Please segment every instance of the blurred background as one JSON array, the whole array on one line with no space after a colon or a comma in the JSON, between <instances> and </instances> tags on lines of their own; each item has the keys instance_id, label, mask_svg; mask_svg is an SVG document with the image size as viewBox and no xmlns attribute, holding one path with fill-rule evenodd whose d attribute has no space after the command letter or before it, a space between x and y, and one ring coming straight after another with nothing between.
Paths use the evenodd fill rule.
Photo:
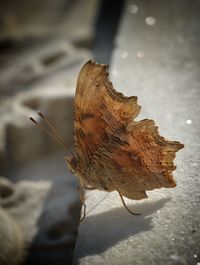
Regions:
<instances>
[{"instance_id":1,"label":"blurred background","mask_svg":"<svg viewBox=\"0 0 200 265\"><path fill-rule=\"evenodd\" d=\"M101 63L109 63L114 44L115 37L123 8L123 1L83 0L42 0L38 1L32 0L19 1L11 0L7 1L1 0L0 5L0 206L0 265L31 264L70 264L76 238L80 215L80 203L76 178L68 172L64 159L66 152L51 139L30 122L29 117L33 117L40 123L36 110L40 110L45 113L59 131L69 145L73 144L73 100L77 77L81 67L87 60L94 59Z\"/></svg>"},{"instance_id":2,"label":"blurred background","mask_svg":"<svg viewBox=\"0 0 200 265\"><path fill-rule=\"evenodd\" d=\"M178 154L176 162L178 166L175 175L178 185L176 189L164 191L167 197L164 203L159 203L159 192L150 206L143 203L142 210L144 218L133 224L132 219L126 219L117 207L114 215L109 217L110 206L115 199L102 208L107 215L98 214L82 224L75 254L75 264L100 264L98 258L105 264L126 264L127 259L132 264L192 264L199 265L199 163L199 139L200 131L198 114L200 110L200 69L200 55L199 51L200 37L200 2L196 0L191 1L187 0L123 0L39 0L0 0L0 265L38 265L51 264L62 265L71 264L77 236L81 208L76 179L67 169L64 159L65 151L28 120L30 116L41 123L36 111L41 110L49 118L68 144L73 146L73 101L78 73L85 62L91 59L101 63L110 65L110 75L116 89L127 95L137 95L142 109L141 118L152 118L158 123L161 134L172 140L177 140L185 144L185 149ZM98 194L88 202L89 206L101 200ZM115 235L109 231L113 229L113 216L115 217ZM121 229L124 224L127 229Z\"/></svg>"}]
</instances>

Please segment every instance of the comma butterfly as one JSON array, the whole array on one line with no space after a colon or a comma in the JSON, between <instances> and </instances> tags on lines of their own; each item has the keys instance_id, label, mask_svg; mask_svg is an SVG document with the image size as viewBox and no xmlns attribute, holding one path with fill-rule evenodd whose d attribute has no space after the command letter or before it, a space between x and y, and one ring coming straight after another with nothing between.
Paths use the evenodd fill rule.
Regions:
<instances>
[{"instance_id":1,"label":"comma butterfly","mask_svg":"<svg viewBox=\"0 0 200 265\"><path fill-rule=\"evenodd\" d=\"M139 121L134 121L141 109L137 102L137 96L127 97L115 90L108 77L108 65L98 64L92 61L88 61L82 68L79 74L76 90L74 105L74 129L75 155L67 156L66 160L69 170L78 177L80 183L79 188L82 202L84 206L84 215L82 219L85 217L85 206L83 194L83 189L94 189L103 190L111 192L116 190L119 194L125 207L130 212L134 214L126 205L122 196L135 200L139 200L147 197L146 191L161 187L172 188L176 186L172 173L176 167L173 162L176 152L185 146L177 141L169 141L158 134L158 128L153 120L146 119ZM62 140L58 133L45 116L39 112L39 114L46 122L52 130L57 140L63 144ZM43 129L33 118L30 119L36 123Z\"/></svg>"}]
</instances>

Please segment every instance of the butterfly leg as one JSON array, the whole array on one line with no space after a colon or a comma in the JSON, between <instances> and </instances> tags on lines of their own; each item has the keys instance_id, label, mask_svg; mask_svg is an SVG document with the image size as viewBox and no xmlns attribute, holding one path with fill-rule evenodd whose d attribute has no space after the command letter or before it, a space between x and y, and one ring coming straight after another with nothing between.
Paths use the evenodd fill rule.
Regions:
<instances>
[{"instance_id":1,"label":"butterfly leg","mask_svg":"<svg viewBox=\"0 0 200 265\"><path fill-rule=\"evenodd\" d=\"M86 216L86 205L84 199L84 188L81 184L79 185L78 185L77 189L79 193L80 198L82 206L83 206L83 215L80 219L80 222L83 221L83 220Z\"/></svg>"},{"instance_id":2,"label":"butterfly leg","mask_svg":"<svg viewBox=\"0 0 200 265\"><path fill-rule=\"evenodd\" d=\"M120 191L116 186L114 182L110 177L109 179L115 188L119 195L121 199L124 206L128 211L129 212L134 215L142 215L139 213L135 213L128 208L126 204Z\"/></svg>"},{"instance_id":3,"label":"butterfly leg","mask_svg":"<svg viewBox=\"0 0 200 265\"><path fill-rule=\"evenodd\" d=\"M139 213L135 213L128 208L124 200L122 195L118 189L116 188L117 191L121 199L124 206L128 211L129 212L134 215L142 215Z\"/></svg>"}]
</instances>

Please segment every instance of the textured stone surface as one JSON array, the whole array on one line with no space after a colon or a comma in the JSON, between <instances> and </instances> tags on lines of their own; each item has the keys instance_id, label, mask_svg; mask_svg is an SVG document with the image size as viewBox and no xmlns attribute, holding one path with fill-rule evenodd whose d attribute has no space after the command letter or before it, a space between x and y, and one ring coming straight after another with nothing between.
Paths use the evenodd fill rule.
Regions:
<instances>
[{"instance_id":1,"label":"textured stone surface","mask_svg":"<svg viewBox=\"0 0 200 265\"><path fill-rule=\"evenodd\" d=\"M37 86L41 86L41 80L43 80L43 84L52 86L55 85L61 87L64 83L67 87L73 85L77 70L88 58L91 58L91 53L87 50L81 49L77 49L65 38L58 37L45 40L43 42L39 40L33 44L30 42L20 48L12 50L9 53L1 54L0 59L0 91L2 95L12 95L18 91L29 90ZM54 90L58 88L54 86ZM1 101L4 101L3 97Z\"/></svg>"},{"instance_id":2,"label":"textured stone surface","mask_svg":"<svg viewBox=\"0 0 200 265\"><path fill-rule=\"evenodd\" d=\"M30 48L15 56L14 64L10 62L0 74L2 94L7 94L7 96L1 96L0 101L0 173L5 172L9 165L16 166L22 166L51 152L55 152L59 149L58 145L43 133L33 124L29 120L29 116L33 116L34 118L38 119L37 111L39 110L44 112L58 129L63 136L68 142L72 143L73 117L73 99L76 83L76 79L79 71L83 63L92 57L89 51L74 48L71 44L58 40L54 41L47 45L47 43L40 46L34 51ZM35 79L30 78L26 73L20 74L24 65L34 66L41 68L37 65L42 62L42 58L52 62L40 72L35 75ZM51 61L55 54L55 53L65 52L63 56L60 60ZM8 95L17 94L13 98Z\"/></svg>"},{"instance_id":3,"label":"textured stone surface","mask_svg":"<svg viewBox=\"0 0 200 265\"><path fill-rule=\"evenodd\" d=\"M45 113L63 137L65 141L71 145L73 141L73 98L76 84L76 80L79 70L83 63L91 57L91 53L68 46L70 51L63 61L55 61L38 77L36 81L28 78L25 82L19 80L18 87L14 92L12 87L18 77L16 65L18 58L21 63L26 63L28 58L22 53L22 59L16 56L16 61L12 67L14 75L10 75L5 83L5 90L9 94L17 94L11 97L7 96L1 97L0 114L0 173L14 182L15 184L11 185L13 192L6 187L6 179L4 178L0 184L0 205L4 209L5 213L15 220L16 226L20 227L27 251L27 264L70 264L76 238L77 228L79 223L80 207L80 201L76 186L77 186L76 178L68 172L64 158L66 151L47 135L30 122L29 117L33 116L38 122L42 122L37 114L38 109ZM39 61L46 56L46 59L52 58L55 50L58 51L59 41L57 46L56 43L49 45L49 49L45 46L41 46L34 54L38 56L36 61ZM9 248L4 245L0 244L0 251L1 255L4 251L9 254ZM12 248L17 249L17 242L13 241ZM29 50L29 56L34 57ZM10 228L4 224L9 232ZM26 87L26 91L22 90Z\"/></svg>"},{"instance_id":4,"label":"textured stone surface","mask_svg":"<svg viewBox=\"0 0 200 265\"><path fill-rule=\"evenodd\" d=\"M15 221L21 229L21 235L24 239L27 252L28 259L27 264L41 264L46 262L53 265L56 260L58 264L65 264L71 262L71 258L76 238L76 233L79 220L79 216L80 206L78 194L76 190L76 184L75 179L72 175L68 173L63 156L58 155L50 157L44 158L39 162L32 163L32 165L21 170L14 176L16 184L9 185L14 189L12 193L3 196L0 200L0 205ZM0 190L6 192L4 179L0 179ZM1 244L1 254L4 250L8 252L8 248ZM4 224L8 231L16 227L8 227ZM13 244L12 245L14 249L18 247Z\"/></svg>"},{"instance_id":5,"label":"textured stone surface","mask_svg":"<svg viewBox=\"0 0 200 265\"><path fill-rule=\"evenodd\" d=\"M99 191L88 192L86 203L88 207L87 218L81 223L74 256L74 264L187 264L196 264L200 263L199 242L199 202L199 149L200 143L199 139L200 131L198 114L200 110L199 69L200 59L198 51L200 37L199 22L199 14L200 6L198 1L191 2L187 1L176 2L172 1L127 1L127 3L118 36L116 41L117 45L113 55L111 67L111 78L115 87L126 95L137 95L139 103L142 107L142 111L138 119L147 118L155 119L161 134L170 140L178 140L185 144L185 149L179 152L176 159L177 169L174 174L178 186L174 189L164 189L148 192L149 198L138 202L132 201L127 201L128 205L134 210L143 214L138 217L130 215L122 206L118 195L114 193L107 196Z\"/></svg>"},{"instance_id":6,"label":"textured stone surface","mask_svg":"<svg viewBox=\"0 0 200 265\"><path fill-rule=\"evenodd\" d=\"M25 240L26 248L30 249L28 257L28 264L47 262L51 264L57 260L58 264L66 264L66 262L70 262L76 236L76 232L79 220L80 203L76 188L76 179L68 172L64 158L65 152L52 139L42 132L33 124L28 120L30 115L38 119L36 115L36 110L41 109L52 121L55 125L59 129L65 140L71 144L72 140L72 114L73 110L72 99L73 91L59 89L55 92L54 87L46 89L42 86L42 90L37 85L37 89L22 93L4 103L1 107L2 111L1 115L2 141L3 142L1 152L6 165L2 162L0 167L4 166L4 174L18 184L12 186L15 191L9 195L9 191L6 187L6 181L1 182L1 195L0 204L16 221L21 227L22 235ZM7 247L1 245L3 250ZM51 248L51 252L47 251Z\"/></svg>"},{"instance_id":7,"label":"textured stone surface","mask_svg":"<svg viewBox=\"0 0 200 265\"><path fill-rule=\"evenodd\" d=\"M72 1L74 0L59 0L55 1L44 0L36 1L21 1L20 5L12 1L3 1L1 4L0 21L1 19L0 30L0 41L4 38L14 38L19 39L30 37L43 37L50 35L54 35L65 34L72 39L79 37L85 38L92 35L93 29L93 20L95 15L95 11L99 0Z\"/></svg>"},{"instance_id":8,"label":"textured stone surface","mask_svg":"<svg viewBox=\"0 0 200 265\"><path fill-rule=\"evenodd\" d=\"M0 209L0 220L1 218L0 227L0 244L1 248L0 255L0 264L3 265L17 265L21 263L25 255L25 244L23 234L18 224L11 218L7 212L1 209L1 206ZM0 188L1 190L1 185Z\"/></svg>"},{"instance_id":9,"label":"textured stone surface","mask_svg":"<svg viewBox=\"0 0 200 265\"><path fill-rule=\"evenodd\" d=\"M66 141L71 144L72 140L72 118L73 106L72 102L73 90L60 88L54 91L54 87L46 89L41 85L42 89L38 86L30 91L19 94L1 105L1 123L2 143L1 147L2 159L0 167L7 177L13 180L16 184L10 185L10 190L6 184L6 179L2 179L0 187L0 204L8 214L16 220L16 226L20 225L25 244L28 249L28 264L38 264L46 262L49 264L54 264L56 259L57 264L65 264L70 262L76 237L76 233L79 220L80 205L79 198L76 188L76 179L68 172L64 158L65 152L48 136L42 132L33 124L29 121L29 116L34 116L37 120L36 110L40 109L48 116L61 133ZM9 252L10 251L6 246L1 244L1 251ZM17 241L15 248L13 240L13 248L17 249Z\"/></svg>"}]
</instances>

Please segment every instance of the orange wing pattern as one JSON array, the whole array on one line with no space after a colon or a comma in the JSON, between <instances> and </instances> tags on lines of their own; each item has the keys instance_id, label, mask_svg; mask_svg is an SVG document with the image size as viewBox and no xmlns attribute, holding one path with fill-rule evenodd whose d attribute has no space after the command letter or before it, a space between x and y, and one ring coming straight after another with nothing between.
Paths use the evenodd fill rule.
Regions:
<instances>
[{"instance_id":1,"label":"orange wing pattern","mask_svg":"<svg viewBox=\"0 0 200 265\"><path fill-rule=\"evenodd\" d=\"M131 199L142 199L147 197L146 192L144 191L164 187L168 188L177 186L173 179L172 172L176 168L173 162L176 152L184 146L177 141L168 141L159 135L157 128L152 120L143 120L138 122L130 122L126 130L117 130L113 135L109 135L109 141L96 152L92 164L86 173L94 183L91 184L98 186L99 182L104 189L111 190L119 189L122 195ZM95 181L94 177L98 171L98 183L95 183Z\"/></svg>"},{"instance_id":2,"label":"orange wing pattern","mask_svg":"<svg viewBox=\"0 0 200 265\"><path fill-rule=\"evenodd\" d=\"M173 162L176 152L184 146L177 141L168 141L159 135L157 128L152 120L143 120L138 122L132 121L140 113L140 106L138 106L136 97L126 97L122 94L115 91L111 83L108 79L107 66L94 63L90 61L85 64L80 72L77 84L75 100L75 141L76 149L79 159L79 171L82 176L85 185L90 185L100 189L104 189L110 191L118 189L122 195L132 199L141 199L146 197L145 191L156 188L167 187L173 187L176 185L173 179L172 172L175 168Z\"/></svg>"},{"instance_id":3,"label":"orange wing pattern","mask_svg":"<svg viewBox=\"0 0 200 265\"><path fill-rule=\"evenodd\" d=\"M78 155L83 162L82 167L83 170L87 169L91 162L94 154L101 145L105 142L107 135L107 129L113 131L122 126L127 126L130 120L138 115L140 108L137 103L137 97L125 97L120 93L116 92L113 87L111 82L108 80L107 65L97 64L91 61L90 61L85 64L81 70L78 78L74 105L75 112L74 116L75 144Z\"/></svg>"}]
</instances>

